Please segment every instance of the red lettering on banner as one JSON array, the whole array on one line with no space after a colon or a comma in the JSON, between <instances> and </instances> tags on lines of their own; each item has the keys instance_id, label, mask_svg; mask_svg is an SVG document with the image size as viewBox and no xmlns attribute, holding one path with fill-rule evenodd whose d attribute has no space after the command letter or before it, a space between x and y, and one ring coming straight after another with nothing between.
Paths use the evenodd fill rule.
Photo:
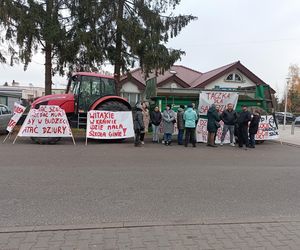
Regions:
<instances>
[{"instance_id":1,"label":"red lettering on banner","mask_svg":"<svg viewBox=\"0 0 300 250\"><path fill-rule=\"evenodd\" d=\"M108 133L109 137L121 137L122 135L121 131L116 131L118 132L110 132Z\"/></svg>"},{"instance_id":2,"label":"red lettering on banner","mask_svg":"<svg viewBox=\"0 0 300 250\"><path fill-rule=\"evenodd\" d=\"M65 126L59 126L57 127L44 127L42 128L43 132L43 134L64 134L66 131L67 127Z\"/></svg>"},{"instance_id":3,"label":"red lettering on banner","mask_svg":"<svg viewBox=\"0 0 300 250\"><path fill-rule=\"evenodd\" d=\"M13 120L10 120L8 124L8 127L14 127L16 124L17 123Z\"/></svg>"},{"instance_id":4,"label":"red lettering on banner","mask_svg":"<svg viewBox=\"0 0 300 250\"><path fill-rule=\"evenodd\" d=\"M24 109L21 108L17 106L14 110L14 113L20 114L23 113Z\"/></svg>"},{"instance_id":5,"label":"red lettering on banner","mask_svg":"<svg viewBox=\"0 0 300 250\"><path fill-rule=\"evenodd\" d=\"M106 137L106 132L99 132L93 131L89 131L89 136L94 137Z\"/></svg>"},{"instance_id":6,"label":"red lettering on banner","mask_svg":"<svg viewBox=\"0 0 300 250\"><path fill-rule=\"evenodd\" d=\"M114 113L110 112L94 112L90 113L90 118L95 119L95 118L102 119L115 119L114 117Z\"/></svg>"}]
</instances>

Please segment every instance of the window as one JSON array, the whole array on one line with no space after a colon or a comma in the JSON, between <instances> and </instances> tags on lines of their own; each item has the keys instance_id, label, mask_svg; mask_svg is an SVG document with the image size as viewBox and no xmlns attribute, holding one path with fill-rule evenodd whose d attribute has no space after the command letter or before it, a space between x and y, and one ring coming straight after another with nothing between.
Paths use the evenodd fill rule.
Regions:
<instances>
[{"instance_id":1,"label":"window","mask_svg":"<svg viewBox=\"0 0 300 250\"><path fill-rule=\"evenodd\" d=\"M227 76L226 81L233 81L233 74L231 74Z\"/></svg>"},{"instance_id":2,"label":"window","mask_svg":"<svg viewBox=\"0 0 300 250\"><path fill-rule=\"evenodd\" d=\"M131 106L134 106L137 102L141 100L141 95L138 93L131 93L123 92L122 95L123 98L127 99Z\"/></svg>"},{"instance_id":3,"label":"window","mask_svg":"<svg viewBox=\"0 0 300 250\"><path fill-rule=\"evenodd\" d=\"M242 81L242 79L240 75L236 74L235 75L235 81L240 82Z\"/></svg>"},{"instance_id":4,"label":"window","mask_svg":"<svg viewBox=\"0 0 300 250\"><path fill-rule=\"evenodd\" d=\"M111 95L115 94L115 87L114 80L112 79L103 78L97 77L83 76L80 88L80 93L83 94L95 96L100 96Z\"/></svg>"},{"instance_id":5,"label":"window","mask_svg":"<svg viewBox=\"0 0 300 250\"><path fill-rule=\"evenodd\" d=\"M243 80L241 76L242 75L240 75L236 73L232 73L230 74L226 77L226 81L241 82L243 82Z\"/></svg>"},{"instance_id":6,"label":"window","mask_svg":"<svg viewBox=\"0 0 300 250\"><path fill-rule=\"evenodd\" d=\"M1 104L7 105L8 103L7 104L8 100L6 99L9 99L5 96L0 96L0 104Z\"/></svg>"}]
</instances>

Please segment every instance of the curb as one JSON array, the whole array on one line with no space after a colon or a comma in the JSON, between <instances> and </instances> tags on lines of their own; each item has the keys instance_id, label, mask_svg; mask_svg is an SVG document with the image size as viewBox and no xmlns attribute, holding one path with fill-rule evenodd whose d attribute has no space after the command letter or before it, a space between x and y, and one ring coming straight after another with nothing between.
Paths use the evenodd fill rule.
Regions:
<instances>
[{"instance_id":1,"label":"curb","mask_svg":"<svg viewBox=\"0 0 300 250\"><path fill-rule=\"evenodd\" d=\"M206 225L217 225L240 224L268 224L281 223L300 222L300 218L298 217L260 217L261 218L239 219L210 219L194 220L190 221L186 220L169 221L145 222L113 222L94 224L63 225L56 225L34 226L8 227L4 228L0 228L0 234L9 233L23 233L34 232L57 231L69 231L106 229L129 228L162 227L173 226L177 226Z\"/></svg>"},{"instance_id":2,"label":"curb","mask_svg":"<svg viewBox=\"0 0 300 250\"><path fill-rule=\"evenodd\" d=\"M273 142L278 144L287 145L288 146L300 148L300 144L293 143L282 141L274 140Z\"/></svg>"}]
</instances>

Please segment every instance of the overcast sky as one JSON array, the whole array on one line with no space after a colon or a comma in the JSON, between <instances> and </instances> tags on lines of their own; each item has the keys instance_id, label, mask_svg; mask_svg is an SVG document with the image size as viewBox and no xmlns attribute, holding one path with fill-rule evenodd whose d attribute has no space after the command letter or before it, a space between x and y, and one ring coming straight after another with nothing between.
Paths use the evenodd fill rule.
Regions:
<instances>
[{"instance_id":1,"label":"overcast sky","mask_svg":"<svg viewBox=\"0 0 300 250\"><path fill-rule=\"evenodd\" d=\"M300 64L300 0L193 0L182 0L180 5L176 8L176 13L192 14L198 17L198 20L193 22L181 32L179 36L168 43L169 47L178 48L186 51L186 55L176 64L181 64L199 71L203 72L240 60L245 66L262 79L269 84L281 95L282 95L288 72L288 68L290 64ZM22 66L14 66L13 68L4 65L0 65L0 83L16 81L26 84L32 83L36 86L43 86L44 78L43 57L40 55L33 57L33 61L29 66L28 70L24 72ZM66 78L54 77L53 83L66 83Z\"/></svg>"}]
</instances>

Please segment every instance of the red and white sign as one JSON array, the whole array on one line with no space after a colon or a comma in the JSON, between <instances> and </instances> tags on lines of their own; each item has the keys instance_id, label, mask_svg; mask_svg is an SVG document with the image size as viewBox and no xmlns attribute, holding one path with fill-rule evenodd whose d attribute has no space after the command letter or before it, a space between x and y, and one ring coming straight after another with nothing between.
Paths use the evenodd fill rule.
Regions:
<instances>
[{"instance_id":1,"label":"red and white sign","mask_svg":"<svg viewBox=\"0 0 300 250\"><path fill-rule=\"evenodd\" d=\"M219 105L221 111L225 110L227 106L229 103L233 104L235 110L238 99L238 94L237 92L233 92L213 91L202 91L199 96L199 105L198 110L200 115L207 115L207 112L211 105L214 104Z\"/></svg>"},{"instance_id":2,"label":"red and white sign","mask_svg":"<svg viewBox=\"0 0 300 250\"><path fill-rule=\"evenodd\" d=\"M199 142L207 142L208 131L207 130L207 119L201 118L198 121L197 127L196 130L196 141ZM224 125L223 121L220 121L220 125L221 127L217 130L216 143L220 143L223 129L223 125ZM230 137L229 130L224 139L224 143L230 143Z\"/></svg>"},{"instance_id":3,"label":"red and white sign","mask_svg":"<svg viewBox=\"0 0 300 250\"><path fill-rule=\"evenodd\" d=\"M13 115L10 120L8 124L6 129L8 132L12 132L13 128L14 128L24 112L26 108L23 106L17 103L14 103L14 106Z\"/></svg>"},{"instance_id":4,"label":"red and white sign","mask_svg":"<svg viewBox=\"0 0 300 250\"><path fill-rule=\"evenodd\" d=\"M64 110L57 106L46 105L44 106L40 106L39 109L31 109L24 122L17 136L24 137L72 137L72 132L67 118Z\"/></svg>"},{"instance_id":5,"label":"red and white sign","mask_svg":"<svg viewBox=\"0 0 300 250\"><path fill-rule=\"evenodd\" d=\"M267 116L261 116L258 131L255 137L255 140L269 140L278 139L279 137L278 129L275 122L274 117L271 115Z\"/></svg>"},{"instance_id":6,"label":"red and white sign","mask_svg":"<svg viewBox=\"0 0 300 250\"><path fill-rule=\"evenodd\" d=\"M104 111L92 110L88 112L87 119L87 130L86 137L94 139L118 139L129 138L134 137L134 132L133 123L132 112L128 111L124 112L125 111L118 112Z\"/></svg>"}]
</instances>

